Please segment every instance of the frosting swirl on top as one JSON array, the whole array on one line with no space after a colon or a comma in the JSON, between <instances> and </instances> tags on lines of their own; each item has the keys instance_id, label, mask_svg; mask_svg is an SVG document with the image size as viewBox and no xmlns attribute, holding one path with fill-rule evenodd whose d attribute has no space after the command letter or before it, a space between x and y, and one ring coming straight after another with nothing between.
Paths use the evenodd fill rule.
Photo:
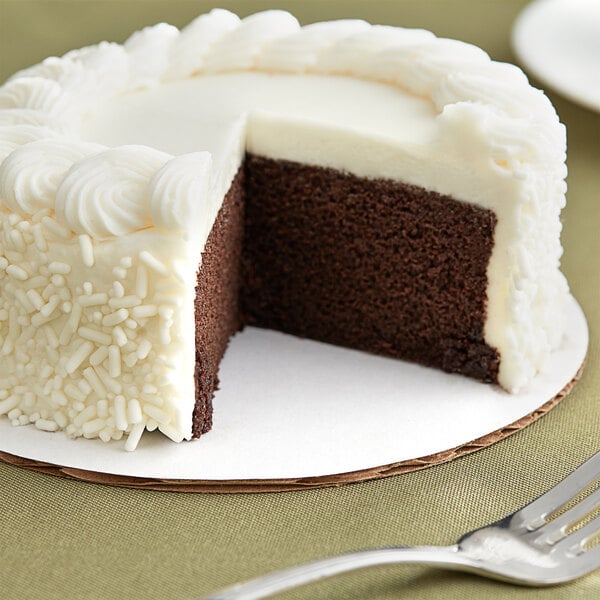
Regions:
<instances>
[{"instance_id":1,"label":"frosting swirl on top","mask_svg":"<svg viewBox=\"0 0 600 600\"><path fill-rule=\"evenodd\" d=\"M205 207L208 196L212 158L209 152L198 152L175 157L166 163L152 178L149 184L150 192L150 208L154 225L157 229L162 229L188 232L193 231L199 226L199 214Z\"/></svg>"},{"instance_id":2,"label":"frosting swirl on top","mask_svg":"<svg viewBox=\"0 0 600 600\"><path fill-rule=\"evenodd\" d=\"M131 145L106 150L75 163L67 173L58 188L56 195L56 215L58 222L67 226L72 231L79 234L86 234L99 239L123 235L148 227L152 225L147 187L152 177L172 156L149 147Z\"/></svg>"},{"instance_id":3,"label":"frosting swirl on top","mask_svg":"<svg viewBox=\"0 0 600 600\"><path fill-rule=\"evenodd\" d=\"M48 208L53 209L57 189L65 174L75 162L85 157L105 149L99 144L57 139L49 139L28 143L16 149L0 166L0 199L8 209L23 215L32 215L40 209Z\"/></svg>"}]
</instances>

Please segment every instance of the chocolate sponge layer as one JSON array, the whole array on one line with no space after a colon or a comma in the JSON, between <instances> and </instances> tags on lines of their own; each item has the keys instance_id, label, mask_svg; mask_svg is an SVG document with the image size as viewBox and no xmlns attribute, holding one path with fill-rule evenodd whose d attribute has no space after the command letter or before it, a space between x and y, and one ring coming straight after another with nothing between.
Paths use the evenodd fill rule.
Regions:
<instances>
[{"instance_id":1,"label":"chocolate sponge layer","mask_svg":"<svg viewBox=\"0 0 600 600\"><path fill-rule=\"evenodd\" d=\"M493 212L414 186L383 180L368 180L334 170L247 155L245 165L245 225L241 306L245 322L321 341L413 361L487 381L497 381L498 353L484 343L483 332L486 310L487 265L491 254L496 218Z\"/></svg>"},{"instance_id":2,"label":"chocolate sponge layer","mask_svg":"<svg viewBox=\"0 0 600 600\"><path fill-rule=\"evenodd\" d=\"M212 424L212 398L218 386L218 368L229 339L242 325L238 301L241 282L240 273L243 232L244 227L243 220L244 205L243 200L243 170L240 169L225 197L204 249L197 279L195 304L196 348L195 384L196 390L196 401L193 415L192 436L197 437L209 430Z\"/></svg>"},{"instance_id":3,"label":"chocolate sponge layer","mask_svg":"<svg viewBox=\"0 0 600 600\"><path fill-rule=\"evenodd\" d=\"M194 438L211 428L213 395L218 385L218 367L230 336L246 323L303 337L412 361L489 382L497 382L499 355L484 342L483 334L486 312L487 265L494 245L495 213L418 187L387 180L367 180L331 169L248 155L224 201L205 248L196 289L196 405L193 422Z\"/></svg>"}]
</instances>

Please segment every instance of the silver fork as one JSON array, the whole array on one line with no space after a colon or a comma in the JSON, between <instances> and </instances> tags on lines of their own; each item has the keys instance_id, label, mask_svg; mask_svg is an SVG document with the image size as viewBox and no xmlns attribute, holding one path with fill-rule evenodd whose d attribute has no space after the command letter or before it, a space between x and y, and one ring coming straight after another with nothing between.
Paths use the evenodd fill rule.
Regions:
<instances>
[{"instance_id":1,"label":"silver fork","mask_svg":"<svg viewBox=\"0 0 600 600\"><path fill-rule=\"evenodd\" d=\"M445 547L424 546L375 548L338 555L269 574L229 588L209 596L204 600L256 600L301 585L345 572L380 565L416 563L469 572L496 579L528 586L549 586L577 579L600 567L600 519L595 518L600 515L600 452L584 463L553 488L535 500L495 523L465 534L453 545Z\"/></svg>"}]
</instances>

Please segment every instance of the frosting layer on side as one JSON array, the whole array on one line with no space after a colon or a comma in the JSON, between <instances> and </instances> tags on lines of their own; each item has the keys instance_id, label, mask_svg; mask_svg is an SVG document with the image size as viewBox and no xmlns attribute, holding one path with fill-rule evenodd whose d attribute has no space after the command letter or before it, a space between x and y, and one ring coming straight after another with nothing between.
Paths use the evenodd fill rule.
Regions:
<instances>
[{"instance_id":1,"label":"frosting layer on side","mask_svg":"<svg viewBox=\"0 0 600 600\"><path fill-rule=\"evenodd\" d=\"M175 439L190 437L192 392L185 386L193 382L193 284L203 248L222 199L247 150L266 157L331 167L365 177L403 181L493 210L497 217L495 245L488 268L488 314L484 340L501 354L499 382L512 392L527 384L559 343L563 334L562 307L568 291L560 270L559 214L565 200L565 132L546 96L531 87L519 68L494 62L478 48L423 31L377 26L354 20L300 26L294 17L283 11L265 11L242 20L228 11L216 10L197 18L181 31L165 23L136 32L124 45L105 42L50 59L13 76L0 90L0 279L5 291L0 316L2 394L0 408L15 423L34 422L43 429L66 428L70 434L109 439L128 433L132 449L144 428L158 427ZM41 373L27 365L44 364Z\"/></svg>"}]
</instances>

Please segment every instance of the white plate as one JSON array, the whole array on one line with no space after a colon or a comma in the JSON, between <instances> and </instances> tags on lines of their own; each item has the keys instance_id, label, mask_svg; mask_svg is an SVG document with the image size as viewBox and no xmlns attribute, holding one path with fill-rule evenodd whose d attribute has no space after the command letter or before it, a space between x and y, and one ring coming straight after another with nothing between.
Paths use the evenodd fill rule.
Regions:
<instances>
[{"instance_id":1,"label":"white plate","mask_svg":"<svg viewBox=\"0 0 600 600\"><path fill-rule=\"evenodd\" d=\"M514 23L512 39L513 47L520 61L527 70L546 85L550 86L569 99L596 111L600 111L600 0L537 0L526 7Z\"/></svg>"},{"instance_id":2,"label":"white plate","mask_svg":"<svg viewBox=\"0 0 600 600\"><path fill-rule=\"evenodd\" d=\"M233 338L221 367L221 387L215 399L215 429L195 442L175 444L160 435L144 435L135 453L124 452L122 441L105 444L98 440L70 439L60 433L45 433L32 426L12 427L6 418L0 419L0 450L20 457L91 471L148 478L203 480L281 479L322 476L356 471L421 457L453 448L513 423L550 400L570 382L584 361L588 343L587 323L575 299L569 303L567 336L562 347L526 392L512 396L493 386L419 366L250 327Z\"/></svg>"}]
</instances>

